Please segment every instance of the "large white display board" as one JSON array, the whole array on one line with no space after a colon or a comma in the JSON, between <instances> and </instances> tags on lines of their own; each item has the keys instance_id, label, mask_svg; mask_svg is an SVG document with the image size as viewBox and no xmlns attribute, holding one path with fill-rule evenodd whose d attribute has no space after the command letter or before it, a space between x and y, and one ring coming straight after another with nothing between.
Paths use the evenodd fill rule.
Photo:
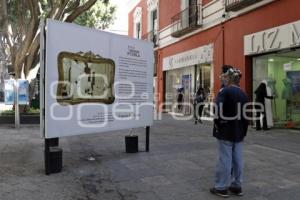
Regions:
<instances>
[{"instance_id":1,"label":"large white display board","mask_svg":"<svg viewBox=\"0 0 300 200\"><path fill-rule=\"evenodd\" d=\"M51 20L47 20L46 27L45 42L45 69L40 71L45 80L44 85L45 96L44 128L41 129L46 139L50 138L93 133L134 128L138 127L151 126L153 122L153 68L154 62L153 45L152 43L106 32L87 28L72 24Z\"/></svg>"}]
</instances>

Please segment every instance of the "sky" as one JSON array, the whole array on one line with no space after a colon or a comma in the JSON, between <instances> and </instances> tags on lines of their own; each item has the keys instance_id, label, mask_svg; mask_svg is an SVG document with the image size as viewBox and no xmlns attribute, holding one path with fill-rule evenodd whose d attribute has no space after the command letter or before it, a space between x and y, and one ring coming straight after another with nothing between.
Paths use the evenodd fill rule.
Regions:
<instances>
[{"instance_id":1,"label":"sky","mask_svg":"<svg viewBox=\"0 0 300 200\"><path fill-rule=\"evenodd\" d=\"M115 23L108 28L107 31L113 32L119 34L127 35L128 33L128 12L140 1L138 0L110 0L111 3L117 6L116 14L116 18Z\"/></svg>"}]
</instances>

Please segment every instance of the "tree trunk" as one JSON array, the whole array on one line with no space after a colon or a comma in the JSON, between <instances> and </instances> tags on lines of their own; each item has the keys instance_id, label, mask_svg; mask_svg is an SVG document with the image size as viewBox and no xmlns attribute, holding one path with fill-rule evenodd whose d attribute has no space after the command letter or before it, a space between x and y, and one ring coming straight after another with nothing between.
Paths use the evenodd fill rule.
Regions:
<instances>
[{"instance_id":1,"label":"tree trunk","mask_svg":"<svg viewBox=\"0 0 300 200\"><path fill-rule=\"evenodd\" d=\"M38 55L38 53L40 45L40 38L39 33L37 37L36 37L31 45L31 46L28 51L28 54L24 68L24 73L26 78L27 78L31 69L35 67L34 63L35 59L39 59L37 55Z\"/></svg>"}]
</instances>

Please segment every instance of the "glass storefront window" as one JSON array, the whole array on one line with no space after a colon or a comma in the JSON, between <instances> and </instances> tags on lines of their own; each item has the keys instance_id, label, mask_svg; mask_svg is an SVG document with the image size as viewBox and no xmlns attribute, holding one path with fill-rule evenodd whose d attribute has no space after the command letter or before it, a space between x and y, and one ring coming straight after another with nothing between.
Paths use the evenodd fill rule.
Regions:
<instances>
[{"instance_id":1,"label":"glass storefront window","mask_svg":"<svg viewBox=\"0 0 300 200\"><path fill-rule=\"evenodd\" d=\"M256 96L255 91L264 80L267 84L268 89L270 93L274 98L270 100L271 104L271 114L272 120L275 126L279 127L300 128L300 49L288 52L271 54L257 57L253 58L253 100Z\"/></svg>"},{"instance_id":2,"label":"glass storefront window","mask_svg":"<svg viewBox=\"0 0 300 200\"><path fill-rule=\"evenodd\" d=\"M211 109L212 109L210 104L213 100L214 96L213 98L213 75L212 68L210 64L205 64L207 65L198 65L196 68L196 88L195 92L197 91L199 87L202 87L204 89L206 96L206 100L207 104L204 108L203 112L203 116L208 117L210 117L210 113Z\"/></svg>"},{"instance_id":3,"label":"glass storefront window","mask_svg":"<svg viewBox=\"0 0 300 200\"><path fill-rule=\"evenodd\" d=\"M194 86L194 66L190 66L192 67L186 67L178 69L172 70L166 72L166 92L165 96L166 102L166 109L170 112L179 112L185 114L191 114L191 110L190 106L183 106L182 109L178 109L178 107L176 107L179 92L180 90L183 95L183 101L185 104L192 103L193 98Z\"/></svg>"},{"instance_id":4,"label":"glass storefront window","mask_svg":"<svg viewBox=\"0 0 300 200\"><path fill-rule=\"evenodd\" d=\"M178 69L172 70L166 72L166 92L165 96L166 102L166 107L167 111L172 112L181 113L185 115L189 115L193 111L191 106L183 106L181 110L176 107L179 90L182 89L183 98L183 102L186 104L193 105L193 101L195 96L195 94L199 87L203 87L207 97L206 102L208 102L203 111L203 116L209 117L210 108L209 104L213 99L213 75L212 68L210 64L201 65L186 67Z\"/></svg>"}]
</instances>

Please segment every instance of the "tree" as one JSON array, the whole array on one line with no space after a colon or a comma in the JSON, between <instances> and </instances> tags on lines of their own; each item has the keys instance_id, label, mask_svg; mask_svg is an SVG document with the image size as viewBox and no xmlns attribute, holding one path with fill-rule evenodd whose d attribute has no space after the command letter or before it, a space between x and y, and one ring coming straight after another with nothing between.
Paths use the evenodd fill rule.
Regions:
<instances>
[{"instance_id":1,"label":"tree","mask_svg":"<svg viewBox=\"0 0 300 200\"><path fill-rule=\"evenodd\" d=\"M14 66L16 78L20 78L23 71L26 78L31 70L38 64L39 60L39 27L40 21L49 18L69 22L74 22L83 25L99 28L105 28L114 21L115 7L109 4L109 0L0 0L0 38L2 53L5 52L6 54L5 58L10 60L11 64Z\"/></svg>"},{"instance_id":2,"label":"tree","mask_svg":"<svg viewBox=\"0 0 300 200\"><path fill-rule=\"evenodd\" d=\"M106 3L102 3L98 2L95 5L75 19L74 23L81 25L90 27L98 29L105 29L109 27L113 22L115 18L115 14L116 8L115 6L111 6Z\"/></svg>"}]
</instances>

